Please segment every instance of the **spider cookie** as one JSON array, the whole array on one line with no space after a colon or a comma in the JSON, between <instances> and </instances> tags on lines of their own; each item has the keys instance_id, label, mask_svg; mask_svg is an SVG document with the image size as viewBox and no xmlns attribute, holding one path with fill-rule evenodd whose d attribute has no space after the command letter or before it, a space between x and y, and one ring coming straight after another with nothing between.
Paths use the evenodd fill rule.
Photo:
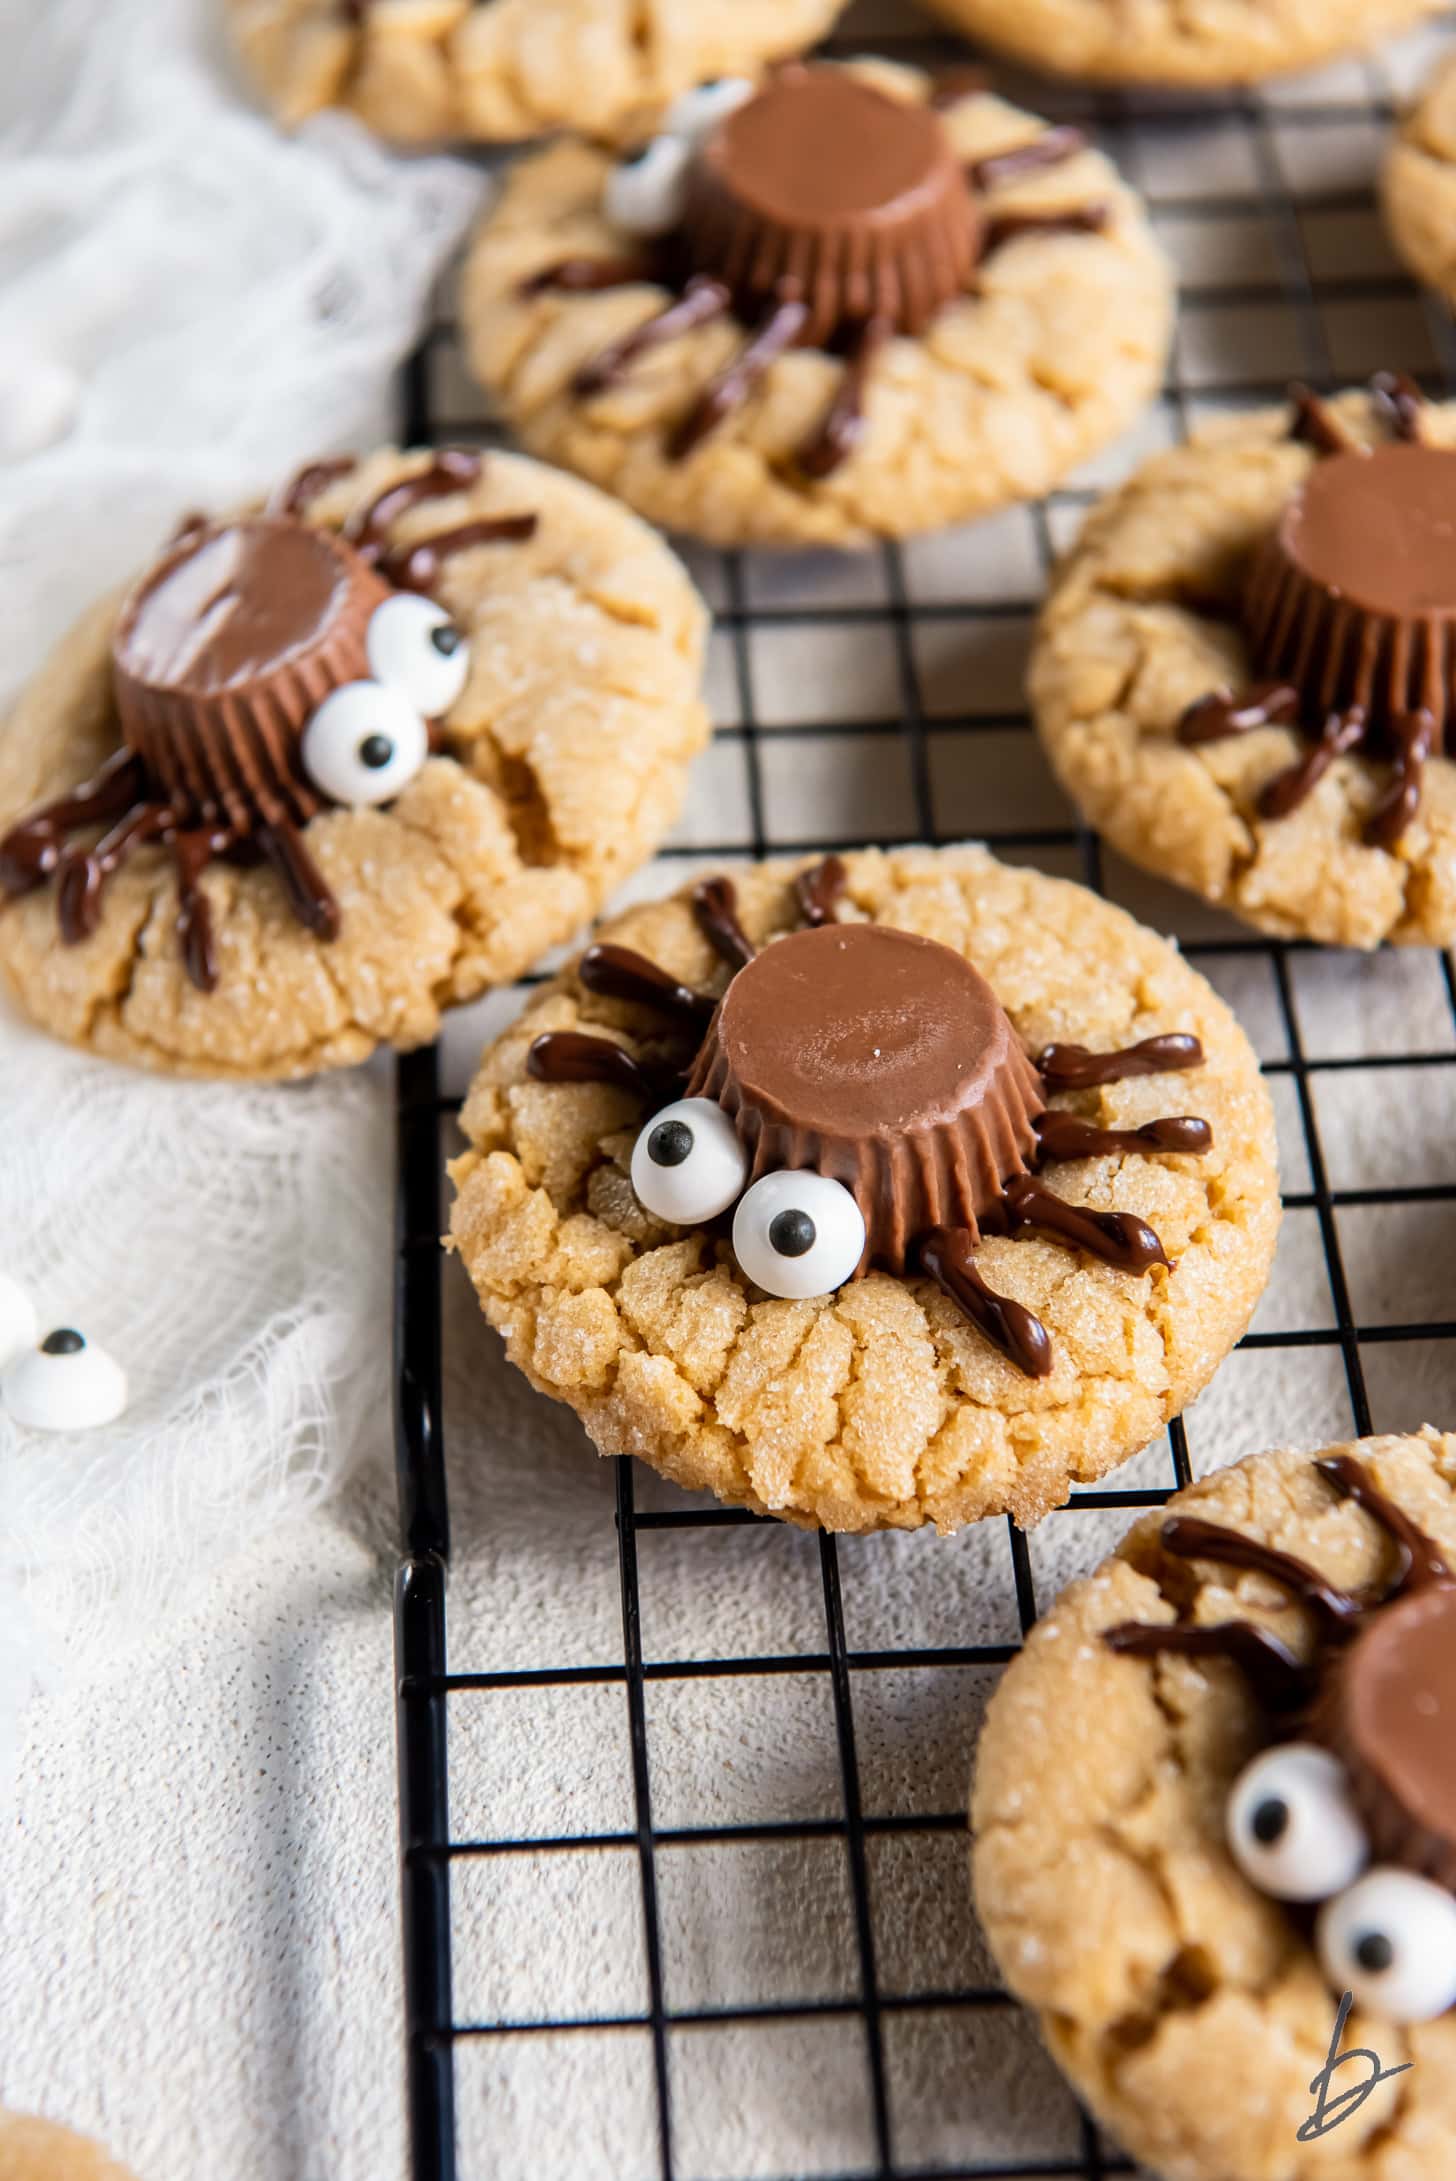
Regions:
<instances>
[{"instance_id":1,"label":"spider cookie","mask_svg":"<svg viewBox=\"0 0 1456 2181\"><path fill-rule=\"evenodd\" d=\"M312 464L257 513L187 523L122 602L104 601L70 634L0 729L0 970L26 1012L54 1034L108 1056L177 1073L282 1078L361 1060L379 1043L408 1048L435 1035L442 1010L518 973L592 914L610 887L650 853L675 817L688 761L707 737L698 683L704 612L680 565L638 522L591 490L522 459L445 450Z\"/></svg>"},{"instance_id":2,"label":"spider cookie","mask_svg":"<svg viewBox=\"0 0 1456 2181\"><path fill-rule=\"evenodd\" d=\"M1269 1270L1278 1218L1270 1106L1243 1033L1207 985L1168 945L1083 889L964 850L877 852L750 868L618 919L485 1056L461 1117L470 1148L455 1164L451 1235L487 1314L534 1385L573 1406L602 1452L637 1454L680 1483L800 1524L845 1530L961 1524L1004 1511L1026 1524L1141 1447L1206 1380L1243 1330Z\"/></svg>"},{"instance_id":3,"label":"spider cookie","mask_svg":"<svg viewBox=\"0 0 1456 2181\"><path fill-rule=\"evenodd\" d=\"M970 35L1040 71L1112 83L1231 87L1314 66L1342 52L1365 47L1434 12L1439 0L1222 0L1219 6L1184 7L1171 0L1032 0L929 0L935 11Z\"/></svg>"},{"instance_id":4,"label":"spider cookie","mask_svg":"<svg viewBox=\"0 0 1456 2181\"><path fill-rule=\"evenodd\" d=\"M1236 417L1149 463L1093 513L1055 579L1033 649L1029 686L1040 732L1057 774L1089 820L1130 859L1273 933L1370 948L1380 941L1449 944L1456 930L1456 537L1449 515L1456 489L1456 406L1428 405L1408 379L1382 374L1368 391L1326 401L1297 388L1287 409Z\"/></svg>"},{"instance_id":5,"label":"spider cookie","mask_svg":"<svg viewBox=\"0 0 1456 2181\"><path fill-rule=\"evenodd\" d=\"M346 107L387 140L415 143L458 138L508 142L564 127L615 139L687 88L728 71L752 71L808 45L830 28L843 0L584 0L223 0L230 33L245 63L281 120L292 126L323 107Z\"/></svg>"},{"instance_id":6,"label":"spider cookie","mask_svg":"<svg viewBox=\"0 0 1456 2181\"><path fill-rule=\"evenodd\" d=\"M1072 1584L1035 1629L992 1700L978 1753L972 1804L976 1904L1010 1988L1039 2014L1043 2036L1081 2094L1134 2155L1171 2181L1419 2181L1456 2171L1456 1438L1427 1429L1413 1437L1372 1438L1312 1456L1284 1451L1249 1458L1189 1488L1139 1524L1090 1579ZM1390 2076L1358 2100L1370 2066L1354 2056L1329 2079L1323 2131L1311 2125L1344 1994L1352 2004L1339 2049L1373 2051Z\"/></svg>"},{"instance_id":7,"label":"spider cookie","mask_svg":"<svg viewBox=\"0 0 1456 2181\"><path fill-rule=\"evenodd\" d=\"M473 365L524 445L616 492L654 522L722 545L845 546L926 530L1038 495L1126 425L1158 384L1171 324L1171 280L1138 201L1075 128L1051 128L993 97L882 63L790 65L755 92L747 82L710 84L676 103L657 134L624 161L572 140L518 164L480 228L464 275L463 314Z\"/></svg>"},{"instance_id":8,"label":"spider cookie","mask_svg":"<svg viewBox=\"0 0 1456 2181\"><path fill-rule=\"evenodd\" d=\"M1409 111L1403 116L1388 150L1381 177L1381 196L1387 225L1398 252L1412 271L1449 300L1456 299L1456 56L1449 57L1434 73Z\"/></svg>"}]
</instances>

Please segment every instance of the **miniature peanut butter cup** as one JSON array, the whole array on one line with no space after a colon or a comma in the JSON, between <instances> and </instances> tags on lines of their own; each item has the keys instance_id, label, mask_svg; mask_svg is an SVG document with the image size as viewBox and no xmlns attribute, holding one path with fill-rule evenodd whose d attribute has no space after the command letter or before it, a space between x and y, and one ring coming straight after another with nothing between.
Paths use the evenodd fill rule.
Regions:
<instances>
[{"instance_id":1,"label":"miniature peanut butter cup","mask_svg":"<svg viewBox=\"0 0 1456 2181\"><path fill-rule=\"evenodd\" d=\"M688 1095L713 1098L728 1112L751 1157L751 1178L779 1169L814 1169L840 1182L854 1195L867 1225L866 1257L900 1272L914 1237L939 1226L979 1232L979 1219L1001 1201L1004 1182L1027 1172L1036 1155L1035 1119L1046 1105L1040 1081L986 979L956 951L922 936L868 924L829 924L776 940L737 973L718 1009L692 1073Z\"/></svg>"},{"instance_id":2,"label":"miniature peanut butter cup","mask_svg":"<svg viewBox=\"0 0 1456 2181\"><path fill-rule=\"evenodd\" d=\"M1375 1612L1339 1659L1335 1672L1317 1704L1312 1726L1343 1764L1370 1842L1372 1858L1418 1872L1456 1892L1456 1586L1421 1586Z\"/></svg>"},{"instance_id":3,"label":"miniature peanut butter cup","mask_svg":"<svg viewBox=\"0 0 1456 2181\"><path fill-rule=\"evenodd\" d=\"M751 322L774 305L800 299L808 312L798 338L807 345L826 346L841 329L879 319L888 330L917 335L967 284L978 255L981 219L940 117L929 107L892 99L838 67L789 69L720 123L701 147L689 173L684 224L685 253L695 272L715 276L731 291L738 314Z\"/></svg>"},{"instance_id":4,"label":"miniature peanut butter cup","mask_svg":"<svg viewBox=\"0 0 1456 2181\"><path fill-rule=\"evenodd\" d=\"M1368 451L1337 451L1315 465L1254 561L1243 604L1246 626L1260 676L1296 683L1312 727L1332 712L1361 715L1368 729L1383 737L1401 718L1424 710L1432 716L1438 749L1451 738L1456 705L1456 450L1397 440Z\"/></svg>"},{"instance_id":5,"label":"miniature peanut butter cup","mask_svg":"<svg viewBox=\"0 0 1456 2181\"><path fill-rule=\"evenodd\" d=\"M295 759L300 737L309 716L330 692L347 682L367 678L366 632L370 614L391 591L342 537L286 517L259 516L219 527L190 531L144 580L123 608L113 642L113 681L125 742L161 780L182 782L202 804L217 804L231 789L263 806L276 801L305 819L322 806Z\"/></svg>"}]
</instances>

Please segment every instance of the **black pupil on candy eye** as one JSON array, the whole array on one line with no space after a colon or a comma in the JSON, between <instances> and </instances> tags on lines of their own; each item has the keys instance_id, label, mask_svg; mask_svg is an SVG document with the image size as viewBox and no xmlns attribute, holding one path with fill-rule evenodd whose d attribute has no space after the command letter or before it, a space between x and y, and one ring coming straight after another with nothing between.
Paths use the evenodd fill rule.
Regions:
<instances>
[{"instance_id":1,"label":"black pupil on candy eye","mask_svg":"<svg viewBox=\"0 0 1456 2181\"><path fill-rule=\"evenodd\" d=\"M1394 1959L1394 1950L1391 1940L1383 1933L1373 1931L1363 1933L1356 1941L1353 1949L1354 1957L1362 1968L1372 1973L1379 1973L1389 1969Z\"/></svg>"},{"instance_id":2,"label":"black pupil on candy eye","mask_svg":"<svg viewBox=\"0 0 1456 2181\"><path fill-rule=\"evenodd\" d=\"M770 1224L768 1238L771 1246L780 1256L793 1258L804 1255L814 1244L816 1237L815 1223L807 1213L798 1209L788 1209L777 1214Z\"/></svg>"},{"instance_id":3,"label":"black pupil on candy eye","mask_svg":"<svg viewBox=\"0 0 1456 2181\"><path fill-rule=\"evenodd\" d=\"M648 1155L658 1166L673 1167L682 1164L690 1155L694 1147L694 1136L687 1124L679 1120L661 1122L652 1132L648 1141Z\"/></svg>"},{"instance_id":4,"label":"black pupil on candy eye","mask_svg":"<svg viewBox=\"0 0 1456 2181\"><path fill-rule=\"evenodd\" d=\"M51 1355L67 1355L81 1352L86 1344L83 1335L71 1328L61 1328L50 1332L41 1344L42 1352Z\"/></svg>"},{"instance_id":5,"label":"black pupil on candy eye","mask_svg":"<svg viewBox=\"0 0 1456 2181\"><path fill-rule=\"evenodd\" d=\"M1257 1805L1251 1816L1251 1829L1255 1838L1261 1845L1270 1846L1280 1839L1287 1827L1289 1814L1287 1804L1280 1798L1272 1797Z\"/></svg>"},{"instance_id":6,"label":"black pupil on candy eye","mask_svg":"<svg viewBox=\"0 0 1456 2181\"><path fill-rule=\"evenodd\" d=\"M430 641L439 654L447 658L453 656L463 641L461 631L452 624L447 623L433 628L430 634Z\"/></svg>"},{"instance_id":7,"label":"black pupil on candy eye","mask_svg":"<svg viewBox=\"0 0 1456 2181\"><path fill-rule=\"evenodd\" d=\"M357 754L362 764L373 770L378 770L389 764L394 755L394 745L386 735L376 733L369 736L360 743Z\"/></svg>"},{"instance_id":8,"label":"black pupil on candy eye","mask_svg":"<svg viewBox=\"0 0 1456 2181\"><path fill-rule=\"evenodd\" d=\"M625 168L632 168L641 164L652 150L653 144L649 141L626 155L620 163Z\"/></svg>"}]
</instances>

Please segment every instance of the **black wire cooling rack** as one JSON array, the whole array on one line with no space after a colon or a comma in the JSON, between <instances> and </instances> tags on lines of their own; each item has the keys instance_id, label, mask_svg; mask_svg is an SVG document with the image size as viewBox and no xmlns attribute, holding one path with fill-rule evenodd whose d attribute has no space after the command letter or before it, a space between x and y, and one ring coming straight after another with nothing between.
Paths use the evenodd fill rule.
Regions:
<instances>
[{"instance_id":1,"label":"black wire cooling rack","mask_svg":"<svg viewBox=\"0 0 1456 2181\"><path fill-rule=\"evenodd\" d=\"M984 1984L889 1990L878 1964L872 1849L886 1834L962 1833L964 1807L886 1815L865 1810L855 1735L860 1678L895 1668L1000 1667L1013 1643L856 1650L847 1639L844 1589L858 1541L817 1540L823 1642L782 1656L644 1659L638 1541L655 1528L725 1531L756 1518L720 1507L640 1507L632 1462L614 1462L621 1662L451 1673L447 1658L448 1503L442 1381L442 1135L455 1103L442 1095L438 1052L406 1055L397 1069L396 1431L403 1550L395 1601L409 2123L415 2181L496 2181L490 2142L456 2157L454 2059L462 2041L626 2032L649 2038L655 2131L648 2125L631 2171L661 2181L696 2181L703 2163L683 2150L674 2090L676 2038L691 2028L848 2017L863 2035L868 2153L851 2170L884 2181L1013 2181L1013 2177L1106 2176L1132 2170L1085 2116L1066 2156L982 2155L928 2162L904 2142L886 2050L896 2015L1011 2008L1005 1992ZM1289 371L1327 389L1381 365L1409 368L1432 393L1456 390L1456 335L1445 309L1417 295L1380 246L1369 177L1321 185L1321 158L1352 131L1384 132L1394 114L1394 88L1374 64L1353 64L1292 97L1234 97L1194 106L1035 90L1026 101L1085 122L1147 194L1161 225L1227 238L1208 277L1183 282L1181 335L1162 404L1172 437L1206 404L1278 399ZM1030 733L1021 710L948 714L927 702L916 634L939 616L969 625L984 614L1030 616L1036 599L919 602L902 550L881 552L875 605L774 604L772 571L742 555L695 556L710 567L734 723L719 732L743 753L747 819L743 837L668 848L696 863L861 845L831 838L788 838L773 822L776 777L765 762L769 734L756 708L751 639L759 627L876 625L891 647L898 685L897 718L772 725L774 753L836 736L849 764L857 737L891 736L905 767L909 837L933 843L974 831L1000 853L1073 872L1104 891L1100 844L1077 826L999 827L992 796L972 827L940 822L946 779L979 736ZM1328 1292L1327 1321L1247 1335L1244 1351L1278 1350L1294 1374L1314 1368L1313 1350L1338 1358L1350 1428L1361 1434L1390 1422L1387 1371L1371 1397L1364 1352L1399 1343L1451 1344L1456 1320L1355 1307L1342 1219L1456 1203L1456 1182L1335 1187L1319 1114L1321 1083L1357 1068L1398 1099L1414 1071L1456 1068L1456 982L1446 956L1430 968L1440 995L1438 1032L1370 1054L1310 1054L1298 986L1310 950L1241 933L1184 943L1202 964L1263 964L1274 1030L1268 1075L1286 1085L1308 1186L1285 1195L1287 1211L1314 1221ZM457 2020L452 1995L451 1868L464 1859L566 1851L633 1852L639 1871L648 2006L642 2012ZM669 2005L659 1902L659 1853L713 1844L814 1840L843 1844L851 1996L685 2009ZM834 1817L671 1829L656 1823L646 1692L655 1680L786 1674L824 1676L832 1707L841 1809ZM451 1838L447 1786L451 1707L462 1691L536 1692L586 1683L621 1687L635 1821L628 1829L541 1839L528 1826L467 1840ZM454 326L442 320L407 370L404 428L411 443L488 440L481 417L448 414ZM1076 1492L1074 1508L1135 1512L1159 1504L1193 1474L1183 1419L1169 1427L1166 1483ZM1023 1635L1038 1609L1027 1539L1008 1523L1003 1578ZM1042 575L1068 521L1093 494L1070 487L1031 512ZM924 37L887 47L936 66L965 58L963 46ZM582 2170L543 2153L522 2169L540 2181ZM1212 141L1234 179L1195 182ZM1446 1386L1456 1392L1456 1349L1446 1348ZM470 1630L472 1656L490 1635Z\"/></svg>"}]
</instances>

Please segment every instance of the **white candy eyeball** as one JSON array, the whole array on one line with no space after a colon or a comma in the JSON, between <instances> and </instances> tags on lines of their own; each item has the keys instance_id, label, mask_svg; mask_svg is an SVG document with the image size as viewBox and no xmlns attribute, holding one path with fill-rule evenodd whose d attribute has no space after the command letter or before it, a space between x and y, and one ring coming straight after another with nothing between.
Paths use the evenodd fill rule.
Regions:
<instances>
[{"instance_id":1,"label":"white candy eyeball","mask_svg":"<svg viewBox=\"0 0 1456 2181\"><path fill-rule=\"evenodd\" d=\"M15 1281L0 1273L0 1368L19 1352L34 1347L39 1337L39 1324L34 1307L25 1291Z\"/></svg>"},{"instance_id":2,"label":"white candy eyeball","mask_svg":"<svg viewBox=\"0 0 1456 2181\"><path fill-rule=\"evenodd\" d=\"M333 802L350 806L383 804L399 794L420 769L428 753L428 736L424 721L403 690L370 680L343 684L324 699L310 719L302 737L302 761L310 780Z\"/></svg>"},{"instance_id":3,"label":"white candy eyeball","mask_svg":"<svg viewBox=\"0 0 1456 2181\"><path fill-rule=\"evenodd\" d=\"M677 225L684 209L687 170L693 155L692 145L678 138L666 135L655 138L639 152L616 165L607 178L604 195L604 209L609 222L633 235L650 236L665 234Z\"/></svg>"},{"instance_id":4,"label":"white candy eyeball","mask_svg":"<svg viewBox=\"0 0 1456 2181\"><path fill-rule=\"evenodd\" d=\"M1359 2009L1395 2022L1420 2022L1442 2015L1456 2003L1456 1897L1430 1880L1395 1867L1379 1866L1324 1906L1317 1921L1316 1942L1325 1973L1334 1991L1350 1991Z\"/></svg>"},{"instance_id":5,"label":"white candy eyeball","mask_svg":"<svg viewBox=\"0 0 1456 2181\"><path fill-rule=\"evenodd\" d=\"M638 1200L653 1216L676 1225L696 1224L719 1215L740 1195L747 1172L747 1156L727 1115L713 1100L691 1097L669 1105L647 1122L635 1142L631 1163L631 1180Z\"/></svg>"},{"instance_id":6,"label":"white candy eyeball","mask_svg":"<svg viewBox=\"0 0 1456 2181\"><path fill-rule=\"evenodd\" d=\"M1350 1798L1344 1769L1329 1752L1312 1744L1292 1743L1264 1751L1243 1769L1232 1789L1224 1820L1230 1850L1241 1871L1260 1892L1287 1901L1325 1900L1351 1883L1368 1860L1368 1843Z\"/></svg>"},{"instance_id":7,"label":"white candy eyeball","mask_svg":"<svg viewBox=\"0 0 1456 2181\"><path fill-rule=\"evenodd\" d=\"M71 1431L88 1429L115 1421L127 1406L126 1374L112 1357L71 1328L59 1328L47 1334L44 1340L12 1359L0 1379L0 1396L8 1413L19 1423L38 1430Z\"/></svg>"},{"instance_id":8,"label":"white candy eyeball","mask_svg":"<svg viewBox=\"0 0 1456 2181\"><path fill-rule=\"evenodd\" d=\"M401 691L424 719L438 719L448 712L459 697L467 679L470 654L466 637L437 602L418 594L401 592L383 601L371 615L366 635L366 652L370 671L377 681Z\"/></svg>"},{"instance_id":9,"label":"white candy eyeball","mask_svg":"<svg viewBox=\"0 0 1456 2181\"><path fill-rule=\"evenodd\" d=\"M737 1264L751 1282L778 1298L805 1299L829 1294L850 1278L860 1261L866 1240L865 1222L853 1195L837 1181L812 1171L784 1170L763 1175L744 1195L735 1214L732 1239Z\"/></svg>"},{"instance_id":10,"label":"white candy eyeball","mask_svg":"<svg viewBox=\"0 0 1456 2181\"><path fill-rule=\"evenodd\" d=\"M660 125L665 134L696 144L731 113L755 95L755 86L746 78L722 77L688 89L672 101Z\"/></svg>"}]
</instances>

